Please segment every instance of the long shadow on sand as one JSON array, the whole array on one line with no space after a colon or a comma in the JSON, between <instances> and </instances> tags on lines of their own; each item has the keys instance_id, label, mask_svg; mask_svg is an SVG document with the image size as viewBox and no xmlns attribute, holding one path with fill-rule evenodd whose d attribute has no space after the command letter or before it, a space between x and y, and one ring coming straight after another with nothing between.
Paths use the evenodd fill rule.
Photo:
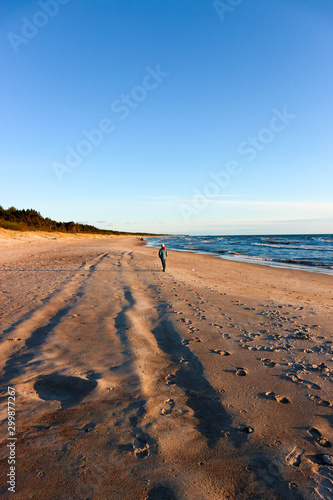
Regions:
<instances>
[{"instance_id":1,"label":"long shadow on sand","mask_svg":"<svg viewBox=\"0 0 333 500\"><path fill-rule=\"evenodd\" d=\"M19 353L16 353L7 360L4 370L3 382L6 383L12 379L13 377L21 374L24 368L35 356L35 349L39 348L45 341L50 332L55 328L60 321L69 311L74 306L67 305L60 310L51 318L47 324L36 329L26 341L24 346Z\"/></svg>"},{"instance_id":2,"label":"long shadow on sand","mask_svg":"<svg viewBox=\"0 0 333 500\"><path fill-rule=\"evenodd\" d=\"M46 338L50 333L60 322L63 317L73 308L78 297L80 297L84 295L85 284L82 284L78 289L76 293L76 297L71 305L67 305L58 311L54 316L50 318L47 324L36 329L26 341L24 346L19 353L16 353L7 360L4 370L3 383L8 383L13 377L22 373L23 367L33 359L35 355L34 350L39 347L45 342ZM89 266L89 272L87 277L90 277L94 272L98 264L107 257L108 254L104 254L96 264ZM24 317L7 329L4 333L10 333L27 318ZM57 293L55 292L47 298L48 302ZM28 319L31 315L29 312Z\"/></svg>"},{"instance_id":3,"label":"long shadow on sand","mask_svg":"<svg viewBox=\"0 0 333 500\"><path fill-rule=\"evenodd\" d=\"M30 319L39 309L40 308L36 308L26 313L20 317L17 321L13 323L9 326L3 331L3 335L7 335L13 332L22 324L26 321ZM59 290L56 290L50 294L46 297L41 299L43 303L43 305L47 304L55 297L59 294Z\"/></svg>"},{"instance_id":4,"label":"long shadow on sand","mask_svg":"<svg viewBox=\"0 0 333 500\"><path fill-rule=\"evenodd\" d=\"M182 338L169 320L163 320L161 324L152 331L161 350L170 356L172 361L176 364L180 364L179 368L174 376L169 376L169 384L172 383L183 389L187 397L187 404L194 411L194 415L199 421L197 429L206 439L209 447L214 447L217 443L221 436L221 431L229 430L231 439L235 447L241 446L248 436L232 430L232 420L221 404L219 395L205 378L203 365L200 361L192 352L189 348L182 344Z\"/></svg>"},{"instance_id":5,"label":"long shadow on sand","mask_svg":"<svg viewBox=\"0 0 333 500\"><path fill-rule=\"evenodd\" d=\"M96 270L97 266L106 258L109 256L109 253L105 253L107 254L99 254L96 258L96 259L99 258L99 259L96 263L89 266L89 271L87 276L88 278L91 277Z\"/></svg>"},{"instance_id":6,"label":"long shadow on sand","mask_svg":"<svg viewBox=\"0 0 333 500\"><path fill-rule=\"evenodd\" d=\"M33 310L26 313L19 319L14 323L4 330L3 334L6 335L15 331L17 327L32 317L36 310ZM75 269L44 269L32 270L35 271L44 271L51 272L49 271L69 272L73 274L67 277L67 282L65 282L61 285L67 284L77 273L82 273L82 268L87 263L83 263L82 265ZM108 254L104 254L97 263L90 266L89 268L89 272L87 275L88 278L93 274L96 269L96 267L100 262L106 258ZM56 290L41 300L45 304L49 303L53 298L59 295L59 290ZM77 295L80 296L82 295L83 285L81 285L78 291Z\"/></svg>"},{"instance_id":7,"label":"long shadow on sand","mask_svg":"<svg viewBox=\"0 0 333 500\"><path fill-rule=\"evenodd\" d=\"M129 290L125 287L124 297L127 303L120 311L115 318L115 325L117 334L119 338L123 345L127 346L129 339L125 332L127 331L128 327L127 317L126 314L129 309L133 306L135 302Z\"/></svg>"}]
</instances>

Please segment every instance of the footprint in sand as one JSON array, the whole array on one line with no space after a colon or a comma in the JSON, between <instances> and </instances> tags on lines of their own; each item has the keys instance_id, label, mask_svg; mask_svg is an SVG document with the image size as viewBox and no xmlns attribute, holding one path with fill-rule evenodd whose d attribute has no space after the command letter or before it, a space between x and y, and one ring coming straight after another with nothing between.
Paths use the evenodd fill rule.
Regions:
<instances>
[{"instance_id":1,"label":"footprint in sand","mask_svg":"<svg viewBox=\"0 0 333 500\"><path fill-rule=\"evenodd\" d=\"M254 432L254 428L250 426L243 426L245 427L241 427L239 430L242 432L244 432L249 434Z\"/></svg>"},{"instance_id":2,"label":"footprint in sand","mask_svg":"<svg viewBox=\"0 0 333 500\"><path fill-rule=\"evenodd\" d=\"M329 455L323 455L322 459L324 463L325 464L333 466L333 457Z\"/></svg>"},{"instance_id":3,"label":"footprint in sand","mask_svg":"<svg viewBox=\"0 0 333 500\"><path fill-rule=\"evenodd\" d=\"M173 409L175 406L174 400L171 398L170 398L164 402L165 406L166 407L162 408L161 413L163 415L167 415L171 414Z\"/></svg>"},{"instance_id":4,"label":"footprint in sand","mask_svg":"<svg viewBox=\"0 0 333 500\"><path fill-rule=\"evenodd\" d=\"M321 390L321 388L320 386L309 381L304 380L299 378L296 374L290 373L286 374L286 376L287 379L292 381L296 383L303 384L307 386L309 388L317 390Z\"/></svg>"},{"instance_id":5,"label":"footprint in sand","mask_svg":"<svg viewBox=\"0 0 333 500\"><path fill-rule=\"evenodd\" d=\"M219 354L223 356L228 356L231 354L227 351L226 351L219 349L211 349L210 352L213 353Z\"/></svg>"},{"instance_id":6,"label":"footprint in sand","mask_svg":"<svg viewBox=\"0 0 333 500\"><path fill-rule=\"evenodd\" d=\"M181 343L184 345L188 345L191 341L194 342L199 342L203 341L198 337L194 337L196 338L187 339L183 339Z\"/></svg>"},{"instance_id":7,"label":"footprint in sand","mask_svg":"<svg viewBox=\"0 0 333 500\"><path fill-rule=\"evenodd\" d=\"M317 404L321 406L329 406L329 407L333 406L331 401L324 400L320 397L316 395L310 394L309 393L308 398L309 400L313 401Z\"/></svg>"},{"instance_id":8,"label":"footprint in sand","mask_svg":"<svg viewBox=\"0 0 333 500\"><path fill-rule=\"evenodd\" d=\"M290 403L290 400L286 397L281 396L277 395L275 399L276 399L276 401L283 404L287 404Z\"/></svg>"},{"instance_id":9,"label":"footprint in sand","mask_svg":"<svg viewBox=\"0 0 333 500\"><path fill-rule=\"evenodd\" d=\"M290 402L290 400L286 397L274 394L276 393L272 391L265 393L265 397L269 399L275 400L280 403L285 404L291 403Z\"/></svg>"},{"instance_id":10,"label":"footprint in sand","mask_svg":"<svg viewBox=\"0 0 333 500\"><path fill-rule=\"evenodd\" d=\"M304 451L296 446L292 449L292 450L286 457L286 461L289 466L292 466L298 468L301 462L301 456Z\"/></svg>"},{"instance_id":11,"label":"footprint in sand","mask_svg":"<svg viewBox=\"0 0 333 500\"><path fill-rule=\"evenodd\" d=\"M149 446L147 441L143 435L140 435L135 438L133 446L134 453L136 457L137 458L141 459L147 457L150 453Z\"/></svg>"},{"instance_id":12,"label":"footprint in sand","mask_svg":"<svg viewBox=\"0 0 333 500\"><path fill-rule=\"evenodd\" d=\"M196 331L198 331L201 329L191 326L189 328L188 326L188 331L192 333Z\"/></svg>"},{"instance_id":13,"label":"footprint in sand","mask_svg":"<svg viewBox=\"0 0 333 500\"><path fill-rule=\"evenodd\" d=\"M165 380L166 380L167 385L171 385L176 383L176 376L173 374L168 374Z\"/></svg>"},{"instance_id":14,"label":"footprint in sand","mask_svg":"<svg viewBox=\"0 0 333 500\"><path fill-rule=\"evenodd\" d=\"M262 358L261 360L264 365L271 368L275 366L276 366L276 364L273 360L272 362L269 358Z\"/></svg>"},{"instance_id":15,"label":"footprint in sand","mask_svg":"<svg viewBox=\"0 0 333 500\"><path fill-rule=\"evenodd\" d=\"M317 445L327 448L329 448L332 446L330 441L323 437L319 430L315 428L310 428L308 431L308 433L312 436Z\"/></svg>"},{"instance_id":16,"label":"footprint in sand","mask_svg":"<svg viewBox=\"0 0 333 500\"><path fill-rule=\"evenodd\" d=\"M186 324L187 325L191 325L192 323L192 321L186 318L181 318L177 321L179 321Z\"/></svg>"}]
</instances>

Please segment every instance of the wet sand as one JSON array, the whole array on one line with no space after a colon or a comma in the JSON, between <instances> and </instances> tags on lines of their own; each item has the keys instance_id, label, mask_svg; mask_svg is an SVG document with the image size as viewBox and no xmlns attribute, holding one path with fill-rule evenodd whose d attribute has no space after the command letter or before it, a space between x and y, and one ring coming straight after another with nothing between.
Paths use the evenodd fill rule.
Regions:
<instances>
[{"instance_id":1,"label":"wet sand","mask_svg":"<svg viewBox=\"0 0 333 500\"><path fill-rule=\"evenodd\" d=\"M1 471L0 496L10 498L6 483L8 474L7 385L15 389L16 433L16 499L35 499L195 500L208 499L308 499L333 497L333 468L324 457L332 456L333 426L332 354L333 276L229 261L212 256L170 251L167 261L167 272L163 274L156 249L146 247L135 238L66 237L62 235L0 232L1 410Z\"/></svg>"}]
</instances>

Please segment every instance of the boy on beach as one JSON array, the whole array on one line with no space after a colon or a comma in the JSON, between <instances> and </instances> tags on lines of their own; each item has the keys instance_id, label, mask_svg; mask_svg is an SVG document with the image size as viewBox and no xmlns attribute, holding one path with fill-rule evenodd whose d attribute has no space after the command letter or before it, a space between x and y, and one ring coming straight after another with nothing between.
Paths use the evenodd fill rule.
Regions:
<instances>
[{"instance_id":1,"label":"boy on beach","mask_svg":"<svg viewBox=\"0 0 333 500\"><path fill-rule=\"evenodd\" d=\"M165 246L166 245L162 244L158 254L160 259L161 259L162 266L163 268L163 272L165 272L166 264L167 251Z\"/></svg>"}]
</instances>

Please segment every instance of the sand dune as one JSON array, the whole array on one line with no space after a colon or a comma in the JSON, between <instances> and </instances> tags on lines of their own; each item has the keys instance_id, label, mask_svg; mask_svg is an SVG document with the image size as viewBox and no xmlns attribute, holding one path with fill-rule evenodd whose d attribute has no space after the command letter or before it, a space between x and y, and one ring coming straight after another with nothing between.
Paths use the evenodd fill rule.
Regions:
<instances>
[{"instance_id":1,"label":"sand dune","mask_svg":"<svg viewBox=\"0 0 333 500\"><path fill-rule=\"evenodd\" d=\"M16 499L195 499L328 499L333 497L332 441L333 373L332 346L333 277L326 275L226 261L216 257L169 251L166 273L162 273L156 250L145 246L134 238L74 238L48 235L13 235L0 233L0 292L2 381L1 388L1 497L10 498L6 475L9 471L7 440L7 386L14 388L16 395Z\"/></svg>"}]
</instances>

